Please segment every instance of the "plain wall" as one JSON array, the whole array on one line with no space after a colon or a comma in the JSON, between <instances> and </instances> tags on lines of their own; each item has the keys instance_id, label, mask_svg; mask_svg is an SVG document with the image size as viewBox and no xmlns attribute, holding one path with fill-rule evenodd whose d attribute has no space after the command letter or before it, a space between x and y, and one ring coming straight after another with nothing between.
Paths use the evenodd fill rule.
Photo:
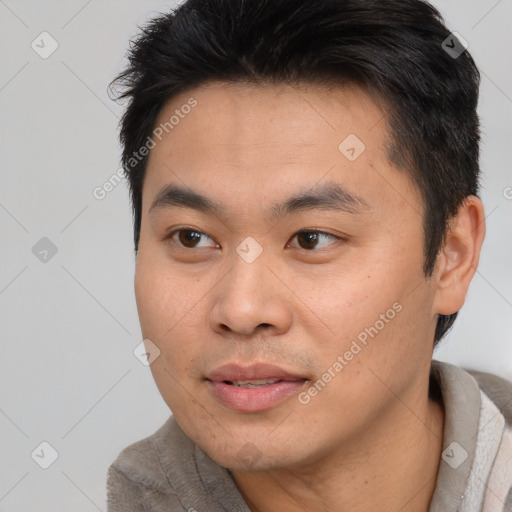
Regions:
<instances>
[{"instance_id":1,"label":"plain wall","mask_svg":"<svg viewBox=\"0 0 512 512\"><path fill-rule=\"evenodd\" d=\"M1 334L0 363L0 512L92 512L106 509L105 475L108 467L123 447L154 432L170 415L147 369L131 353L141 340L133 289L134 264L131 213L126 183L121 182L101 200L94 197L93 190L101 186L119 170L118 119L123 109L108 98L107 85L124 66L128 41L149 18L175 4L153 0L61 1L8 0L0 3L1 66L0 71L0 141L1 161L0 216L1 238L0 295ZM454 328L433 356L440 360L495 373L512 380L512 235L512 155L511 149L512 117L512 3L507 0L451 0L436 3L452 28L464 37L482 73L480 113L483 128L482 157L482 198L487 212L487 234L479 269ZM58 42L58 49L45 60L30 45L45 30ZM44 471L30 457L49 458L51 450L38 446L45 440L58 452L58 460ZM39 50L52 48L48 38Z\"/></svg>"}]
</instances>

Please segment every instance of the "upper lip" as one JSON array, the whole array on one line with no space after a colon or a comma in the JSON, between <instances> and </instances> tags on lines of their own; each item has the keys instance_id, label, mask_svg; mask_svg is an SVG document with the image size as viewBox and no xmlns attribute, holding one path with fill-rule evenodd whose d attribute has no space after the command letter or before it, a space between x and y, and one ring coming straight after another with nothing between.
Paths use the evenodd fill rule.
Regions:
<instances>
[{"instance_id":1,"label":"upper lip","mask_svg":"<svg viewBox=\"0 0 512 512\"><path fill-rule=\"evenodd\" d=\"M288 372L278 366L261 363L257 363L249 366L244 366L237 364L226 364L209 373L207 379L211 381L227 381L232 382L254 380L267 380L271 379L292 381L301 380L306 380L305 377Z\"/></svg>"}]
</instances>

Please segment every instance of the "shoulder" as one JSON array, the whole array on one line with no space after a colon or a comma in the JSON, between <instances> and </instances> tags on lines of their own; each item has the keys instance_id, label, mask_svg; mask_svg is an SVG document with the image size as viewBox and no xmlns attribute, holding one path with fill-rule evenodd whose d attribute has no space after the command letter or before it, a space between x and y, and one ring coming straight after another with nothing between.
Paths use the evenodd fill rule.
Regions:
<instances>
[{"instance_id":1,"label":"shoulder","mask_svg":"<svg viewBox=\"0 0 512 512\"><path fill-rule=\"evenodd\" d=\"M107 479L107 512L190 512L196 510L207 510L211 512L219 512L227 510L250 511L245 503L227 469L217 465L184 433L172 415L161 428L151 435L126 447L109 467Z\"/></svg>"},{"instance_id":2,"label":"shoulder","mask_svg":"<svg viewBox=\"0 0 512 512\"><path fill-rule=\"evenodd\" d=\"M184 435L172 416L155 433L124 448L110 466L107 475L107 499L109 512L128 512L141 510L141 504L152 501L164 503L166 508L151 508L150 510L182 511L178 497L169 482L162 464L161 458L162 444L166 450L166 456L178 461L193 455L193 443Z\"/></svg>"},{"instance_id":3,"label":"shoulder","mask_svg":"<svg viewBox=\"0 0 512 512\"><path fill-rule=\"evenodd\" d=\"M440 393L445 412L445 425L443 435L444 452L441 457L446 464L440 464L436 491L433 497L430 511L446 510L447 497L451 497L457 509L463 512L486 510L500 512L512 512L512 474L510 463L512 457L512 382L491 373L433 360L431 367L431 385ZM454 450L458 450L459 461L454 460Z\"/></svg>"},{"instance_id":4,"label":"shoulder","mask_svg":"<svg viewBox=\"0 0 512 512\"><path fill-rule=\"evenodd\" d=\"M463 369L472 376L477 382L480 388L502 413L508 426L512 427L512 382L494 374L468 368Z\"/></svg>"},{"instance_id":5,"label":"shoulder","mask_svg":"<svg viewBox=\"0 0 512 512\"><path fill-rule=\"evenodd\" d=\"M442 361L433 359L431 366L431 376L442 390L443 399L447 398L450 405L457 406L458 412L464 412L468 403L480 403L480 393L484 393L504 417L507 427L512 427L512 381L491 373L466 367L458 366ZM434 394L439 391L433 390Z\"/></svg>"}]
</instances>

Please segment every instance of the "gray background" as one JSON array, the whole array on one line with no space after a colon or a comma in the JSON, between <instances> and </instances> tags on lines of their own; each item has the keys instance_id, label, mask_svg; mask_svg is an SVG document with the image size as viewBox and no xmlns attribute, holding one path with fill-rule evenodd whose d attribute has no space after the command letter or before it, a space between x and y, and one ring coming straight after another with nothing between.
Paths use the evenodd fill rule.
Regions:
<instances>
[{"instance_id":1,"label":"gray background","mask_svg":"<svg viewBox=\"0 0 512 512\"><path fill-rule=\"evenodd\" d=\"M1 260L0 273L1 354L0 359L0 511L21 512L105 511L105 479L107 468L123 447L154 432L170 414L153 382L150 372L132 353L141 340L133 290L134 265L131 216L126 185L123 181L100 201L93 196L93 188L101 186L118 170L120 149L117 140L117 123L123 107L110 101L105 87L125 63L124 57L128 41L151 16L175 4L161 1L56 1L0 0L0 106L1 183L0 194ZM463 35L482 73L480 112L483 128L482 161L482 196L487 212L487 236L480 265L455 328L434 355L437 359L492 372L512 380L512 272L512 238L510 234L512 207L511 143L512 105L512 4L511 0L454 0L434 3L446 17L449 27ZM45 60L30 47L43 30L49 32L60 46ZM42 464L51 462L51 449L39 446L46 440L60 456L46 471L30 457ZM44 256L44 236L51 240L58 252Z\"/></svg>"}]
</instances>

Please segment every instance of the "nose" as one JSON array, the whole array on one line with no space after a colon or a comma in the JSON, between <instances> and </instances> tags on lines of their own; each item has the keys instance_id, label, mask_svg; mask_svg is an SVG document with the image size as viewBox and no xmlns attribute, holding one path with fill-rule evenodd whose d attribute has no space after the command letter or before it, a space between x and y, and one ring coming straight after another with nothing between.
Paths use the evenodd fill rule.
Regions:
<instances>
[{"instance_id":1,"label":"nose","mask_svg":"<svg viewBox=\"0 0 512 512\"><path fill-rule=\"evenodd\" d=\"M264 252L256 260L249 263L236 253L233 255L231 268L215 289L215 293L210 314L210 327L216 332L222 335L238 339L242 336L250 338L258 335L260 330L268 334L277 335L287 331L290 327L292 318L290 297L291 293L284 283L286 281L269 259Z\"/></svg>"}]
</instances>

